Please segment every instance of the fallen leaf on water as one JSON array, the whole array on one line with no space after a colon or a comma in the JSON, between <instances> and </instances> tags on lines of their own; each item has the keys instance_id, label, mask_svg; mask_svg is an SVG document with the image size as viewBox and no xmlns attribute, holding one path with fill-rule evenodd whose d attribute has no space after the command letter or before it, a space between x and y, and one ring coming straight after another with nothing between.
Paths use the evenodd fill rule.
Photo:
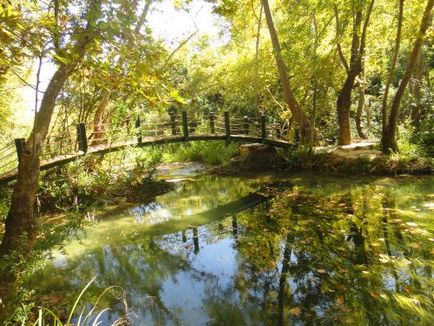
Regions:
<instances>
[{"instance_id":1,"label":"fallen leaf on water","mask_svg":"<svg viewBox=\"0 0 434 326\"><path fill-rule=\"evenodd\" d=\"M373 290L371 292L370 290L370 294L374 299L375 297L375 299L379 297L379 293L377 291Z\"/></svg>"},{"instance_id":2,"label":"fallen leaf on water","mask_svg":"<svg viewBox=\"0 0 434 326\"><path fill-rule=\"evenodd\" d=\"M299 307L295 307L289 310L289 314L293 316L300 316L301 312L301 308Z\"/></svg>"},{"instance_id":3,"label":"fallen leaf on water","mask_svg":"<svg viewBox=\"0 0 434 326\"><path fill-rule=\"evenodd\" d=\"M412 292L412 288L408 286L404 286L403 288L406 293L411 293Z\"/></svg>"},{"instance_id":4,"label":"fallen leaf on water","mask_svg":"<svg viewBox=\"0 0 434 326\"><path fill-rule=\"evenodd\" d=\"M417 243L410 243L409 246L414 249L417 249L421 246Z\"/></svg>"},{"instance_id":5,"label":"fallen leaf on water","mask_svg":"<svg viewBox=\"0 0 434 326\"><path fill-rule=\"evenodd\" d=\"M390 260L388 256L383 254L380 254L379 257L380 257L379 260L381 263L386 263L390 261L388 260Z\"/></svg>"},{"instance_id":6,"label":"fallen leaf on water","mask_svg":"<svg viewBox=\"0 0 434 326\"><path fill-rule=\"evenodd\" d=\"M416 305L420 305L420 301L416 298L410 298L411 302Z\"/></svg>"}]
</instances>

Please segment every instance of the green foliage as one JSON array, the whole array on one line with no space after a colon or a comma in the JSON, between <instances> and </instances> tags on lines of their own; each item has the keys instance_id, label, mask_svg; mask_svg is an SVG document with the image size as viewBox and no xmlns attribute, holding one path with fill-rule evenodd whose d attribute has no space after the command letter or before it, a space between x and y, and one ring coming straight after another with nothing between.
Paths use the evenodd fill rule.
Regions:
<instances>
[{"instance_id":1,"label":"green foliage","mask_svg":"<svg viewBox=\"0 0 434 326\"><path fill-rule=\"evenodd\" d=\"M414 138L414 132L411 126L403 127L405 126L399 126L398 147L400 149L399 153L393 153L390 159L398 159L405 160L418 159L427 155L424 149Z\"/></svg>"},{"instance_id":2,"label":"green foliage","mask_svg":"<svg viewBox=\"0 0 434 326\"><path fill-rule=\"evenodd\" d=\"M161 160L162 155L160 151L137 149L127 149L126 151L115 153L107 154L102 161L98 158L90 157L83 160L79 160L56 171L49 172L42 180L38 196L42 211L76 210L102 206L108 204L112 205L124 201L142 200L167 189L167 184L154 181L152 177L155 171L156 166ZM82 168L87 165L87 169Z\"/></svg>"},{"instance_id":3,"label":"green foliage","mask_svg":"<svg viewBox=\"0 0 434 326\"><path fill-rule=\"evenodd\" d=\"M225 142L219 142L214 141L210 142L193 142L183 145L171 145L166 148L162 159L167 162L178 162L176 161L185 162L199 162L212 165L227 165L233 157L238 153L239 144L233 143L225 144Z\"/></svg>"},{"instance_id":4,"label":"green foliage","mask_svg":"<svg viewBox=\"0 0 434 326\"><path fill-rule=\"evenodd\" d=\"M7 187L0 187L0 223L3 223L6 218L9 208L10 201L11 195L11 190L6 188Z\"/></svg>"}]
</instances>

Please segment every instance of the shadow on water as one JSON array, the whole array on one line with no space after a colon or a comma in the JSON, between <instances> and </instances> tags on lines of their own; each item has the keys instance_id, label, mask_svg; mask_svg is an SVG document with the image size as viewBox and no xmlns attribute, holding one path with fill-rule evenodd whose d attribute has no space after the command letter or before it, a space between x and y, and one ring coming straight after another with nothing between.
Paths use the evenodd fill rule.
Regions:
<instances>
[{"instance_id":1,"label":"shadow on water","mask_svg":"<svg viewBox=\"0 0 434 326\"><path fill-rule=\"evenodd\" d=\"M80 240L71 240L62 251L55 253L56 260L31 285L46 302L61 296L64 302L72 303L76 295L93 276L98 277L82 301L92 303L104 289L115 283L125 290L129 316L135 325L206 325L373 324L391 325L400 324L429 325L433 315L432 293L433 289L432 268L434 212L434 181L432 177L406 180L385 179L353 180L302 176L291 178L292 187L279 189L272 200L265 201L263 196L254 193L261 180L230 177L203 176L177 185L174 191L160 197L153 203L132 208L105 218L87 229ZM103 323L108 324L126 313L124 304L107 298L101 305L112 309L103 316Z\"/></svg>"}]
</instances>

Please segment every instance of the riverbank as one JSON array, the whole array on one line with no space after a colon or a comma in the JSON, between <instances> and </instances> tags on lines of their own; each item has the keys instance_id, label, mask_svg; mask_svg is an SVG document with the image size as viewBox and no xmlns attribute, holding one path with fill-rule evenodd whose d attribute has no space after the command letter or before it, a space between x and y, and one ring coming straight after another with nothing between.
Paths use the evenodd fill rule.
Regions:
<instances>
[{"instance_id":1,"label":"riverbank","mask_svg":"<svg viewBox=\"0 0 434 326\"><path fill-rule=\"evenodd\" d=\"M214 169L216 173L225 174L233 174L239 171L253 170L260 171L269 170L281 172L290 172L311 171L323 173L338 174L385 176L396 176L405 174L414 175L434 175L434 158L414 155L405 155L399 154L385 155L379 150L377 142L370 140L351 144L347 146L332 146L312 148L300 148L290 151L278 150L274 150L262 144L245 145L248 150L243 150L244 145L241 147L240 154L231 161L228 165Z\"/></svg>"}]
</instances>

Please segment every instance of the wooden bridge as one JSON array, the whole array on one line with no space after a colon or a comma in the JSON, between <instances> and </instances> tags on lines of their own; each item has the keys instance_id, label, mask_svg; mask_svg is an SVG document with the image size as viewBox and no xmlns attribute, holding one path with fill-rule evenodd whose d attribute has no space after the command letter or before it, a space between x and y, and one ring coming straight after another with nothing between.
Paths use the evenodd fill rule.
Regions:
<instances>
[{"instance_id":1,"label":"wooden bridge","mask_svg":"<svg viewBox=\"0 0 434 326\"><path fill-rule=\"evenodd\" d=\"M289 141L289 129L287 123L280 123L263 115L256 117L230 117L228 111L221 115L212 113L207 116L196 117L188 116L187 112L183 111L180 118L172 113L166 121L141 121L140 117L134 120L128 119L98 126L92 125L86 127L85 123L65 127L61 136L48 136L43 150L40 169L44 170L63 165L86 155L95 154L102 154L119 150L129 147L140 147L192 141L209 141L220 140L228 142L255 143L263 143L277 147L287 148L293 146ZM23 152L26 140L21 137L0 150L0 185L16 179L19 158ZM92 132L89 137L87 135L89 128Z\"/></svg>"}]
</instances>

